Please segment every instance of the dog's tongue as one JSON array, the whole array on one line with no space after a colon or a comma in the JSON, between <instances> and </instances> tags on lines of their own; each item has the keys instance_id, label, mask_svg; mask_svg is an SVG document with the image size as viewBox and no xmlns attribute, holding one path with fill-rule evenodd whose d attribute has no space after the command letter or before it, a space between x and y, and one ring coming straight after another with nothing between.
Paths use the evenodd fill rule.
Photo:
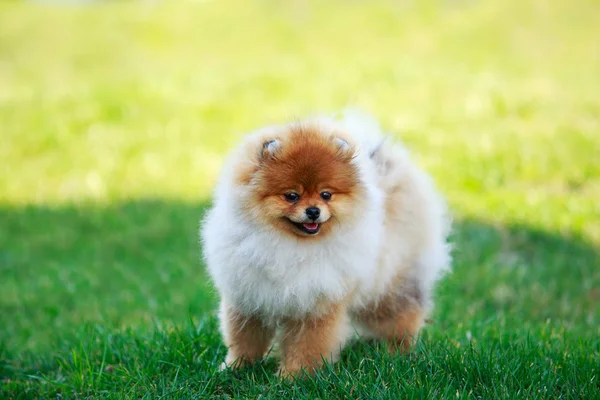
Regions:
<instances>
[{"instance_id":1,"label":"dog's tongue","mask_svg":"<svg viewBox=\"0 0 600 400\"><path fill-rule=\"evenodd\" d=\"M308 230L315 230L317 229L319 224L317 223L304 223L303 226Z\"/></svg>"}]
</instances>

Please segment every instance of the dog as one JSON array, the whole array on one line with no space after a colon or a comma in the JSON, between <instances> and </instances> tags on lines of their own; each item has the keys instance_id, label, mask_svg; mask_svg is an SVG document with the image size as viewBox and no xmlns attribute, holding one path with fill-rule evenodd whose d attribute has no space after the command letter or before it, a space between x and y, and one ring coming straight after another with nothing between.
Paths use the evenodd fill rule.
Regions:
<instances>
[{"instance_id":1,"label":"dog","mask_svg":"<svg viewBox=\"0 0 600 400\"><path fill-rule=\"evenodd\" d=\"M228 351L224 365L233 368L258 362L276 341L281 353L279 373L287 378L312 373L326 361L336 362L344 345L353 334L386 342L390 352L408 352L432 308L432 292L436 281L450 266L450 247L448 240L451 223L446 204L428 175L415 165L402 145L387 138L374 119L353 110L338 116L317 116L286 124L266 127L249 135L227 160L215 191L213 204L202 223L201 236L207 268L221 297L219 316L221 332Z\"/></svg>"}]
</instances>

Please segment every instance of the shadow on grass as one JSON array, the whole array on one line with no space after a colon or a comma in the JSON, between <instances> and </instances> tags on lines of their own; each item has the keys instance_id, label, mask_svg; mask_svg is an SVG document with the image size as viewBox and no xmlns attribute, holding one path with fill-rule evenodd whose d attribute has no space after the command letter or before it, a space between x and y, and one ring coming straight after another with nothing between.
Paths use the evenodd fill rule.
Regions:
<instances>
[{"instance_id":1,"label":"shadow on grass","mask_svg":"<svg viewBox=\"0 0 600 400\"><path fill-rule=\"evenodd\" d=\"M174 364L193 370L199 359L206 364L200 368L210 375L223 355L214 315L216 296L201 262L198 235L199 220L207 207L206 203L193 204L167 200L147 199L106 206L95 205L0 207L0 340L2 344L0 374L5 381L21 375L52 376L54 384L64 378L84 393L83 382L94 378L88 372L100 373L113 364L132 369L148 367L148 363L155 363L151 370L154 375ZM599 250L576 235L567 236L522 225L499 226L472 220L458 220L452 237L456 248L454 270L439 286L434 323L425 330L423 344L439 340L457 345L522 336L525 331L541 342L552 340L566 332L572 337L587 340L598 336L600 323L596 308L600 297ZM345 352L344 358L356 367L360 364L356 354L372 357L374 352L359 345ZM80 387L72 380L79 374Z\"/></svg>"}]
</instances>

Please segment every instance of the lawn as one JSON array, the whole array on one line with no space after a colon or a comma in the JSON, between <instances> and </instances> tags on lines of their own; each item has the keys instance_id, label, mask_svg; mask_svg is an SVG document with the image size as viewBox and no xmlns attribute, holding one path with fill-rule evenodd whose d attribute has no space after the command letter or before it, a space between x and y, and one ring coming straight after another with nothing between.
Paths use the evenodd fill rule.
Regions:
<instances>
[{"instance_id":1,"label":"lawn","mask_svg":"<svg viewBox=\"0 0 600 400\"><path fill-rule=\"evenodd\" d=\"M193 1L163 2L112 1L75 4L11 1L0 4L0 398L210 398L518 398L600 398L600 3L594 0L470 1ZM226 350L220 340L215 316L216 296L203 267L197 231L224 155L247 130L317 112L336 111L348 105L372 112L387 130L405 142L420 165L432 174L449 201L455 218L453 271L437 287L435 312L412 355L392 357L376 345L356 344L344 351L341 363L325 368L316 377L292 383L277 379L274 358L242 372L217 372Z\"/></svg>"}]
</instances>

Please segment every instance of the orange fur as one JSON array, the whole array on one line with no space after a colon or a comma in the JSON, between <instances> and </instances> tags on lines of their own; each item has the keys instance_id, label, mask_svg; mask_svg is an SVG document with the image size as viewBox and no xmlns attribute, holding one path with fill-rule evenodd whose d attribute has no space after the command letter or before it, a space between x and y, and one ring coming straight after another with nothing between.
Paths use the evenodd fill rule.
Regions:
<instances>
[{"instance_id":1,"label":"orange fur","mask_svg":"<svg viewBox=\"0 0 600 400\"><path fill-rule=\"evenodd\" d=\"M296 376L303 371L308 374L312 374L316 368L320 367L325 360L332 362L337 358L344 340L340 336L340 330L346 311L345 306L339 305L332 305L327 313L319 317L311 317L301 320L289 320L285 321L281 346L283 355L280 371L281 376Z\"/></svg>"},{"instance_id":2,"label":"orange fur","mask_svg":"<svg viewBox=\"0 0 600 400\"><path fill-rule=\"evenodd\" d=\"M420 301L420 295L418 291L412 290L407 290L400 295L392 292L389 292L376 303L370 305L356 314L356 319L359 321L374 334L376 338L386 341L388 344L388 349L392 352L399 350L405 352L409 350L417 335L424 323L424 313ZM392 289L397 289L397 285L392 285Z\"/></svg>"},{"instance_id":3,"label":"orange fur","mask_svg":"<svg viewBox=\"0 0 600 400\"><path fill-rule=\"evenodd\" d=\"M229 348L225 363L230 366L235 367L239 367L245 364L253 364L265 355L271 344L275 331L272 327L268 327L259 319L252 316L248 317L243 315L226 305L223 305L228 323L225 328L228 332L225 332L226 344Z\"/></svg>"}]
</instances>

